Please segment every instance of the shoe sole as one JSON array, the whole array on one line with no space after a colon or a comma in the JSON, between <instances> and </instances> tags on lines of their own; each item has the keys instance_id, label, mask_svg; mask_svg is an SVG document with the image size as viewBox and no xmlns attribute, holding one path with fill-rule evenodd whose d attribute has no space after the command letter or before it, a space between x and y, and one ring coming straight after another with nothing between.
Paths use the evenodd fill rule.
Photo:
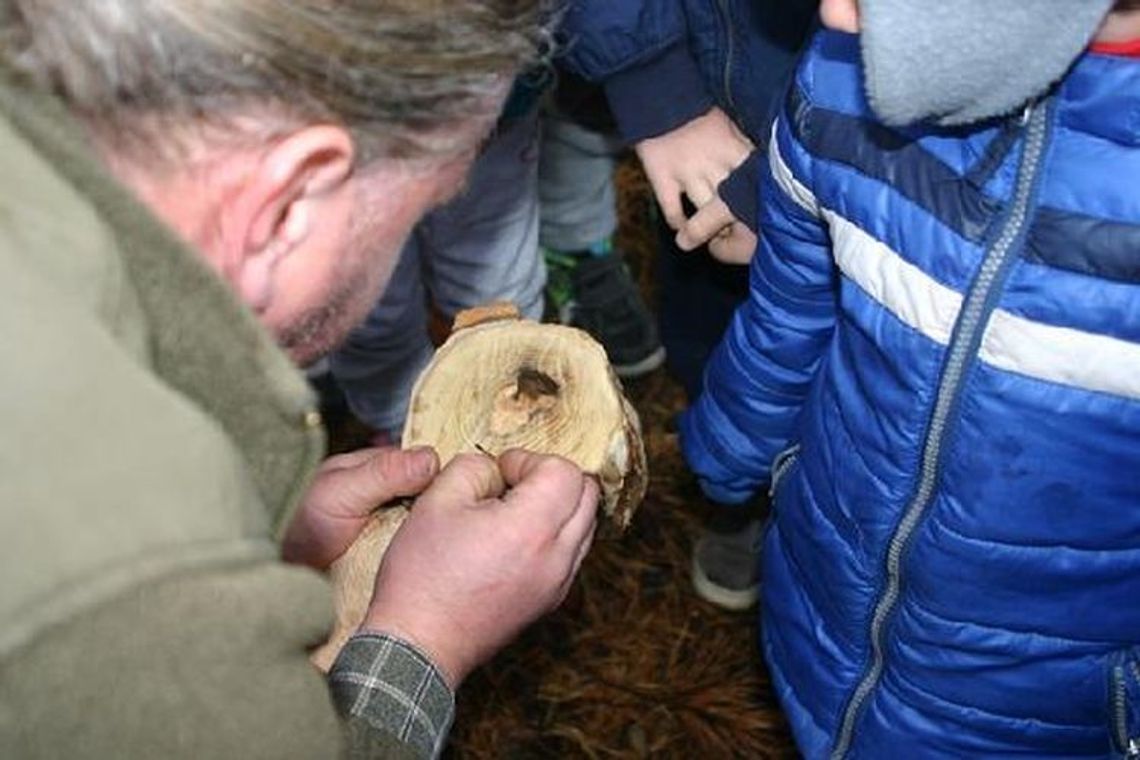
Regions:
<instances>
[{"instance_id":1,"label":"shoe sole","mask_svg":"<svg viewBox=\"0 0 1140 760\"><path fill-rule=\"evenodd\" d=\"M664 364L666 357L665 347L659 347L645 358L635 363L620 365L613 365L614 372L619 377L625 379L633 379L653 372Z\"/></svg>"},{"instance_id":2,"label":"shoe sole","mask_svg":"<svg viewBox=\"0 0 1140 760\"><path fill-rule=\"evenodd\" d=\"M759 585L744 590L730 589L719 585L712 581L704 572L694 556L691 567L691 579L695 593L702 599L720 608L731 611L747 611L757 604L759 597Z\"/></svg>"}]
</instances>

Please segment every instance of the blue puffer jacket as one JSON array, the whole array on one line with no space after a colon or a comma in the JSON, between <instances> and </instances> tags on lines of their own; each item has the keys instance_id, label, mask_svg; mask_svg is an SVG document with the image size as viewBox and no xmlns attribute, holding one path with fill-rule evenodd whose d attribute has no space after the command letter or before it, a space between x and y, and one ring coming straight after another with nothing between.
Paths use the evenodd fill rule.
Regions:
<instances>
[{"instance_id":1,"label":"blue puffer jacket","mask_svg":"<svg viewBox=\"0 0 1140 760\"><path fill-rule=\"evenodd\" d=\"M765 142L771 121L815 13L818 0L570 0L562 25L565 65L583 77L603 84L622 137L632 143L669 132L719 105L756 144ZM721 194L741 219L751 223L755 207L756 161L749 161L721 189Z\"/></svg>"},{"instance_id":2,"label":"blue puffer jacket","mask_svg":"<svg viewBox=\"0 0 1140 760\"><path fill-rule=\"evenodd\" d=\"M775 513L763 544L763 650L800 747L808 757L1107 757L1140 745L1140 61L1084 55L1057 90L1016 117L967 130L887 129L873 119L863 95L857 38L825 31L812 42L774 134L762 189L761 246L751 268L751 293L707 369L704 394L682 421L684 452L711 497L739 503L771 480Z\"/></svg>"}]
</instances>

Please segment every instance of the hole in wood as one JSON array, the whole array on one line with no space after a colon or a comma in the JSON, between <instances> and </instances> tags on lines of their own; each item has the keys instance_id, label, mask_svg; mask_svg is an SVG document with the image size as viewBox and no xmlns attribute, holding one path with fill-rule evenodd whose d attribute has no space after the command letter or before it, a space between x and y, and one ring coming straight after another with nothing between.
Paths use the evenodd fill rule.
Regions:
<instances>
[{"instance_id":1,"label":"hole in wood","mask_svg":"<svg viewBox=\"0 0 1140 760\"><path fill-rule=\"evenodd\" d=\"M561 385L547 374L525 364L519 369L511 382L498 393L490 419L488 429L491 434L498 437L514 436L535 424L537 420L552 410L557 404L561 395Z\"/></svg>"},{"instance_id":2,"label":"hole in wood","mask_svg":"<svg viewBox=\"0 0 1140 760\"><path fill-rule=\"evenodd\" d=\"M557 396L561 390L558 383L548 375L531 367L524 366L518 371L517 382L516 400L524 396L533 401L542 396Z\"/></svg>"}]
</instances>

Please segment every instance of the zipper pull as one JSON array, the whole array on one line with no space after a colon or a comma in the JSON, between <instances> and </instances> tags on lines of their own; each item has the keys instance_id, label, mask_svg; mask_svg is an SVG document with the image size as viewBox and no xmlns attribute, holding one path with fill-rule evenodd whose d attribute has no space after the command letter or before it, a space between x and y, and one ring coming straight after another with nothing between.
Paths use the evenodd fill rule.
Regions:
<instances>
[{"instance_id":1,"label":"zipper pull","mask_svg":"<svg viewBox=\"0 0 1140 760\"><path fill-rule=\"evenodd\" d=\"M1019 123L1023 127L1027 126L1030 120L1035 107L1037 103L1036 99L1028 101L1025 106L1019 119Z\"/></svg>"},{"instance_id":2,"label":"zipper pull","mask_svg":"<svg viewBox=\"0 0 1140 760\"><path fill-rule=\"evenodd\" d=\"M1125 755L1126 760L1140 760L1140 739L1132 738L1128 738L1128 744Z\"/></svg>"}]
</instances>

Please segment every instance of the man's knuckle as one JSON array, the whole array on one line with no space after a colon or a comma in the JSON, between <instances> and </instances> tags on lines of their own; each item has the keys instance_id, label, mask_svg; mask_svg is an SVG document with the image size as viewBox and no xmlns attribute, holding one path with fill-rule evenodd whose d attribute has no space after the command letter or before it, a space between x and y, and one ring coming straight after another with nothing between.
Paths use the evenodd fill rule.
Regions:
<instances>
[{"instance_id":1,"label":"man's knuckle","mask_svg":"<svg viewBox=\"0 0 1140 760\"><path fill-rule=\"evenodd\" d=\"M384 449L379 451L371 458L370 462L372 470L385 475L396 474L403 471L405 457L403 452L397 449Z\"/></svg>"},{"instance_id":2,"label":"man's knuckle","mask_svg":"<svg viewBox=\"0 0 1140 760\"><path fill-rule=\"evenodd\" d=\"M583 476L581 470L574 464L568 460L560 457L552 456L544 460L539 467L552 486L564 489L577 487L580 491Z\"/></svg>"},{"instance_id":3,"label":"man's knuckle","mask_svg":"<svg viewBox=\"0 0 1140 760\"><path fill-rule=\"evenodd\" d=\"M388 489L395 478L398 478L401 473L398 462L394 461L388 452L383 452L366 461L360 469L364 472L373 491L384 491Z\"/></svg>"}]
</instances>

